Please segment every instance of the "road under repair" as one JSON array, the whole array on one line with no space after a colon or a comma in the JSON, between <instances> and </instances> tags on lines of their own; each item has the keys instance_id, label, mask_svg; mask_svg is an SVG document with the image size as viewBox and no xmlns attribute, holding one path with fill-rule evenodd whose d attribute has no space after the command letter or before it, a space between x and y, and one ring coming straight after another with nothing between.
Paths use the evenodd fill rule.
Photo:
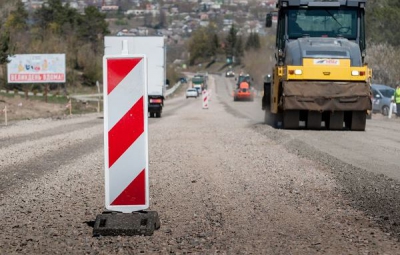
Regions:
<instances>
[{"instance_id":1,"label":"road under repair","mask_svg":"<svg viewBox=\"0 0 400 255\"><path fill-rule=\"evenodd\" d=\"M219 75L211 75L209 84L212 94L208 109L202 109L202 99L186 99L184 94L166 100L162 118L149 118L150 209L159 212L162 227L149 237L92 237L92 228L96 215L104 211L103 120L99 114L67 117L63 119L40 119L23 121L0 127L0 254L66 254L87 253L94 254L181 253L274 254L398 254L400 231L400 152L399 119L390 120L376 119L368 120L366 132L286 130L279 130L263 124L264 116L258 96L254 102L234 102L231 94L234 81Z\"/></svg>"}]
</instances>

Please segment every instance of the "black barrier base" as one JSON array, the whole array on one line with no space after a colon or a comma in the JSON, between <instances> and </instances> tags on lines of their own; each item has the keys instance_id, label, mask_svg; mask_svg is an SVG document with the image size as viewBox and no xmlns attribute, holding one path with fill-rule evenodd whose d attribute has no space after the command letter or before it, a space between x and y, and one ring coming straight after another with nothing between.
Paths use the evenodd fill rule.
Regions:
<instances>
[{"instance_id":1,"label":"black barrier base","mask_svg":"<svg viewBox=\"0 0 400 255\"><path fill-rule=\"evenodd\" d=\"M93 236L113 236L126 235L124 236L143 235L148 236L153 235L154 231L160 228L160 220L157 211L141 211L129 213L124 213L111 211L107 211L99 215L97 215L93 230Z\"/></svg>"}]
</instances>

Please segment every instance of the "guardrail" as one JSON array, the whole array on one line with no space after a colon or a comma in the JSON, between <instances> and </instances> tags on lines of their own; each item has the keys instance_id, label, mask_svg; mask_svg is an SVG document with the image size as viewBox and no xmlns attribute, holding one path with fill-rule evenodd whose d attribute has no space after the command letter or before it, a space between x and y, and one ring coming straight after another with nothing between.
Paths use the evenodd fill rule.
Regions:
<instances>
[{"instance_id":1,"label":"guardrail","mask_svg":"<svg viewBox=\"0 0 400 255\"><path fill-rule=\"evenodd\" d=\"M180 86L181 84L180 80L179 82L178 82L170 89L166 90L165 97L167 97L174 93Z\"/></svg>"},{"instance_id":2,"label":"guardrail","mask_svg":"<svg viewBox=\"0 0 400 255\"><path fill-rule=\"evenodd\" d=\"M88 102L89 101L96 102L100 100L102 100L103 94L101 93L98 93L94 94L80 94L70 95L70 97L78 101Z\"/></svg>"},{"instance_id":3,"label":"guardrail","mask_svg":"<svg viewBox=\"0 0 400 255\"><path fill-rule=\"evenodd\" d=\"M28 96L44 96L44 94L42 93L35 93L31 91L29 91L28 94ZM17 91L17 94L20 95L25 96L25 91ZM14 90L10 90L9 89L8 94L15 94L15 91ZM0 90L1 93L7 94L7 91L5 90ZM49 97L53 96L53 94L49 93L46 95ZM56 95L59 97L62 95Z\"/></svg>"}]
</instances>

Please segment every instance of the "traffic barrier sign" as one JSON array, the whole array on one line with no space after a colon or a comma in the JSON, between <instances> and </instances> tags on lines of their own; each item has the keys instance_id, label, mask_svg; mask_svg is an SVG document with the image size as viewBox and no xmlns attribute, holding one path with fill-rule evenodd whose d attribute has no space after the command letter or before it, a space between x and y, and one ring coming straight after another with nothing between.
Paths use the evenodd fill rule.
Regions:
<instances>
[{"instance_id":1,"label":"traffic barrier sign","mask_svg":"<svg viewBox=\"0 0 400 255\"><path fill-rule=\"evenodd\" d=\"M93 229L93 236L108 235L152 235L155 229L160 229L160 220L156 211L142 211L149 207L148 136L148 104L147 81L148 76L147 67L147 58L143 55L129 55L128 40L123 40L121 55L107 55L103 57L104 139L105 171L105 206L108 211L97 216Z\"/></svg>"},{"instance_id":2,"label":"traffic barrier sign","mask_svg":"<svg viewBox=\"0 0 400 255\"><path fill-rule=\"evenodd\" d=\"M208 99L209 99L207 90L203 90L202 92L203 106L202 105L203 109L208 109Z\"/></svg>"},{"instance_id":3,"label":"traffic barrier sign","mask_svg":"<svg viewBox=\"0 0 400 255\"><path fill-rule=\"evenodd\" d=\"M147 104L147 65L145 56L141 55L118 55L116 56L104 56L103 61L103 66L105 67L103 80L104 84L104 133L105 155L105 201L106 209L126 213L147 209L149 205L148 164Z\"/></svg>"},{"instance_id":4,"label":"traffic barrier sign","mask_svg":"<svg viewBox=\"0 0 400 255\"><path fill-rule=\"evenodd\" d=\"M391 102L390 105L388 115L389 120L392 116L393 110L395 106L395 103Z\"/></svg>"},{"instance_id":5,"label":"traffic barrier sign","mask_svg":"<svg viewBox=\"0 0 400 255\"><path fill-rule=\"evenodd\" d=\"M160 228L160 222L158 217L158 213L154 211L147 211L145 212L134 212L131 214L123 213L107 212L97 216L93 232L93 236L108 236L123 235L127 236L138 235L142 235L149 236L153 234L154 230Z\"/></svg>"}]
</instances>

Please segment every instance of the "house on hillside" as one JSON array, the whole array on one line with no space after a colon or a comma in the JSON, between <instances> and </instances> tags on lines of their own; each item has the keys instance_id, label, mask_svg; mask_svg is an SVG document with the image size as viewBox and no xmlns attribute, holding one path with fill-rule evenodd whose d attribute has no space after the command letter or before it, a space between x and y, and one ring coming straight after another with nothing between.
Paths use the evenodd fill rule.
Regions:
<instances>
[{"instance_id":1,"label":"house on hillside","mask_svg":"<svg viewBox=\"0 0 400 255\"><path fill-rule=\"evenodd\" d=\"M200 17L200 20L204 21L209 20L209 15L206 13L201 13L199 19Z\"/></svg>"},{"instance_id":2,"label":"house on hillside","mask_svg":"<svg viewBox=\"0 0 400 255\"><path fill-rule=\"evenodd\" d=\"M224 19L223 21L223 25L226 26L232 26L233 24L233 20L231 19Z\"/></svg>"},{"instance_id":3,"label":"house on hillside","mask_svg":"<svg viewBox=\"0 0 400 255\"><path fill-rule=\"evenodd\" d=\"M208 20L206 21L202 21L198 24L203 27L207 27L210 23Z\"/></svg>"},{"instance_id":4,"label":"house on hillside","mask_svg":"<svg viewBox=\"0 0 400 255\"><path fill-rule=\"evenodd\" d=\"M179 14L179 10L177 6L172 6L170 9L170 13L173 15L178 15Z\"/></svg>"},{"instance_id":5,"label":"house on hillside","mask_svg":"<svg viewBox=\"0 0 400 255\"><path fill-rule=\"evenodd\" d=\"M149 35L149 29L146 27L138 27L137 30L137 34L141 36L145 36Z\"/></svg>"},{"instance_id":6,"label":"house on hillside","mask_svg":"<svg viewBox=\"0 0 400 255\"><path fill-rule=\"evenodd\" d=\"M119 6L117 5L105 5L101 6L101 11L104 12L117 12L119 10Z\"/></svg>"},{"instance_id":7,"label":"house on hillside","mask_svg":"<svg viewBox=\"0 0 400 255\"><path fill-rule=\"evenodd\" d=\"M34 0L30 0L32 1L26 1L25 3L25 7L28 9L33 9L33 10L37 9L42 8L42 7L44 3L44 1Z\"/></svg>"}]
</instances>

